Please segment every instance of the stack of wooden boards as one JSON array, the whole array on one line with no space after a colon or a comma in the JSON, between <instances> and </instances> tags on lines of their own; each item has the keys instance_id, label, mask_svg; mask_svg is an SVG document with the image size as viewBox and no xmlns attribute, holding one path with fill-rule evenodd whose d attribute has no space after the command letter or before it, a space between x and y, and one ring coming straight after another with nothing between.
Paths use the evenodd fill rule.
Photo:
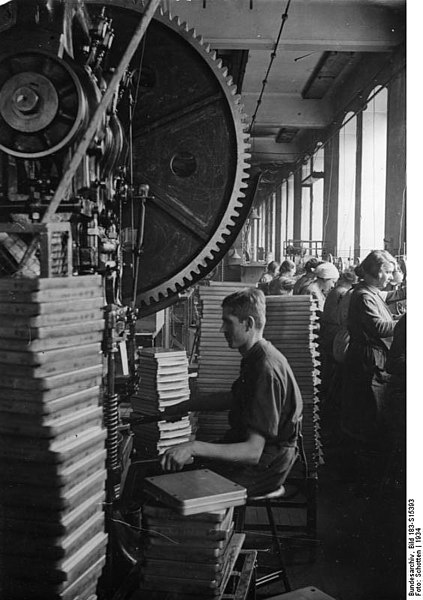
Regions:
<instances>
[{"instance_id":1,"label":"stack of wooden boards","mask_svg":"<svg viewBox=\"0 0 423 600\"><path fill-rule=\"evenodd\" d=\"M292 369L300 389L303 401L303 421L302 426L305 452L310 469L315 470L323 461L322 447L320 437L319 412L319 402L320 366L319 353L317 345L317 302L309 295L293 296L266 296L266 325L264 331L264 337L274 344L286 357Z\"/></svg>"},{"instance_id":2,"label":"stack of wooden boards","mask_svg":"<svg viewBox=\"0 0 423 600\"><path fill-rule=\"evenodd\" d=\"M143 558L141 569L141 587L146 590L172 591L192 599L222 596L246 535L234 533L233 515L234 507L245 503L246 489L207 469L197 470L146 478L145 489L151 496L151 500L143 506L143 530L147 532L144 539Z\"/></svg>"},{"instance_id":3,"label":"stack of wooden boards","mask_svg":"<svg viewBox=\"0 0 423 600\"><path fill-rule=\"evenodd\" d=\"M210 281L210 286L200 286L200 312L201 316L198 373L196 385L196 390L199 395L219 392L226 393L230 392L233 383L239 375L241 356L237 350L229 348L224 335L220 332L222 311L221 306L224 297L236 291L247 288L246 283L228 282L216 282ZM201 411L198 416L198 424L197 439L204 441L218 440L228 428L228 411L212 412Z\"/></svg>"},{"instance_id":4,"label":"stack of wooden boards","mask_svg":"<svg viewBox=\"0 0 423 600\"><path fill-rule=\"evenodd\" d=\"M140 457L146 457L159 456L168 448L193 439L193 424L191 416L185 409L178 418L166 419L164 413L166 407L173 407L189 399L190 395L189 385L188 360L185 350L181 350L158 348L143 348L139 354L139 388L137 392L131 399L134 439L134 447ZM141 419L146 415L150 415L151 419ZM138 417L140 422L136 425Z\"/></svg>"},{"instance_id":5,"label":"stack of wooden boards","mask_svg":"<svg viewBox=\"0 0 423 600\"><path fill-rule=\"evenodd\" d=\"M317 325L316 304L310 295L302 296L266 296L266 325L263 336L275 345L286 357L294 373L302 394L304 404L303 429L304 444L308 463L311 468L319 466L323 460L320 436L318 400L319 370L320 364L317 346L316 323ZM229 348L223 334L219 331L221 326L221 304L225 296L241 289L245 289L246 284L227 282L210 282L209 286L200 286L201 316L199 363L197 389L199 394L219 392L225 393L230 392L232 384L239 376L241 356L237 350ZM215 439L221 436L227 427L227 413L200 413L199 418L199 427L197 438L203 440Z\"/></svg>"},{"instance_id":6,"label":"stack of wooden boards","mask_svg":"<svg viewBox=\"0 0 423 600\"><path fill-rule=\"evenodd\" d=\"M99 276L23 279L0 278L0 593L0 597L9 600L29 598L84 600L93 596L104 564L107 536L104 531L105 439L100 402L100 387L102 376L101 342L104 328L102 284Z\"/></svg>"}]
</instances>

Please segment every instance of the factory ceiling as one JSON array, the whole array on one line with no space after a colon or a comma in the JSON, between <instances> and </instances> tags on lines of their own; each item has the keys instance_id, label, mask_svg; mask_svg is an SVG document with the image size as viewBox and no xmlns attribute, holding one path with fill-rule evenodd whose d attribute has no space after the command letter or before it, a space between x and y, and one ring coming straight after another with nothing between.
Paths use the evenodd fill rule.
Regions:
<instances>
[{"instance_id":1,"label":"factory ceiling","mask_svg":"<svg viewBox=\"0 0 423 600\"><path fill-rule=\"evenodd\" d=\"M288 167L300 160L320 141L333 123L341 123L346 111L357 109L377 83L383 83L384 68L400 54L404 61L405 17L405 0L164 0L163 7L200 33L227 65L241 96L251 136L252 164L262 168L269 164L281 168ZM358 79L361 87L352 83ZM354 77L361 70L360 77Z\"/></svg>"}]
</instances>

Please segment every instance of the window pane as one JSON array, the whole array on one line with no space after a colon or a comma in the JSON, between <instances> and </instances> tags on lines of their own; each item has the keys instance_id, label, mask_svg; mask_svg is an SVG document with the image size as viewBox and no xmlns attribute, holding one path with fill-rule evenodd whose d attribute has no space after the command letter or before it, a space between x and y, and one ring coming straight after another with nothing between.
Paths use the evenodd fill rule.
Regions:
<instances>
[{"instance_id":1,"label":"window pane","mask_svg":"<svg viewBox=\"0 0 423 600\"><path fill-rule=\"evenodd\" d=\"M357 139L356 135L357 127L357 118L353 117L340 131L339 136L339 187L338 206L337 255L343 258L353 258L354 250L354 239L355 203L356 187L355 183L356 179L356 159ZM346 115L346 120L351 117L351 113Z\"/></svg>"},{"instance_id":2,"label":"window pane","mask_svg":"<svg viewBox=\"0 0 423 600\"><path fill-rule=\"evenodd\" d=\"M362 170L361 219L360 251L362 258L373 249L384 249L385 211L386 177L387 127L387 91L385 87L375 98L369 102L367 107L363 114L363 137Z\"/></svg>"},{"instance_id":3,"label":"window pane","mask_svg":"<svg viewBox=\"0 0 423 600\"><path fill-rule=\"evenodd\" d=\"M272 193L271 214L271 221L272 225L271 232L271 245L270 250L272 254L272 259L276 258L275 257L276 245L276 202L277 200L276 193Z\"/></svg>"},{"instance_id":4,"label":"window pane","mask_svg":"<svg viewBox=\"0 0 423 600\"><path fill-rule=\"evenodd\" d=\"M281 251L280 255L284 257L284 245L287 240L286 233L287 235L287 209L288 187L288 182L284 181L282 185L281 192Z\"/></svg>"},{"instance_id":5,"label":"window pane","mask_svg":"<svg viewBox=\"0 0 423 600\"><path fill-rule=\"evenodd\" d=\"M316 241L321 241L323 234L323 187L324 189L323 179L318 179L313 185L313 201L312 230L312 239Z\"/></svg>"},{"instance_id":6,"label":"window pane","mask_svg":"<svg viewBox=\"0 0 423 600\"><path fill-rule=\"evenodd\" d=\"M302 187L301 212L301 239L307 242L310 238L310 187Z\"/></svg>"},{"instance_id":7,"label":"window pane","mask_svg":"<svg viewBox=\"0 0 423 600\"><path fill-rule=\"evenodd\" d=\"M294 176L295 175L291 174L288 180L288 195L287 200L288 198L287 213L287 239L292 240L294 236Z\"/></svg>"}]
</instances>

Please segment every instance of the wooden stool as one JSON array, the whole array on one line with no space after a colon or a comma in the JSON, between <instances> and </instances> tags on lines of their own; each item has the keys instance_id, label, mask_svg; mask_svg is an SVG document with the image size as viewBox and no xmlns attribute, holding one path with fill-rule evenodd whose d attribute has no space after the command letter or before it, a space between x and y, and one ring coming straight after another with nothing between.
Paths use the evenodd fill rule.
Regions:
<instances>
[{"instance_id":1,"label":"wooden stool","mask_svg":"<svg viewBox=\"0 0 423 600\"><path fill-rule=\"evenodd\" d=\"M248 497L245 505L237 508L236 527L238 532L243 532L245 525L246 508L254 506L255 507L264 506L266 509L268 521L272 534L272 541L278 553L280 570L256 578L256 589L275 580L282 580L285 591L290 591L291 588L287 574L283 553L283 549L280 541L274 516L272 511L273 507L272 501L282 498L285 493L285 486L280 486L279 488L265 495Z\"/></svg>"}]
</instances>

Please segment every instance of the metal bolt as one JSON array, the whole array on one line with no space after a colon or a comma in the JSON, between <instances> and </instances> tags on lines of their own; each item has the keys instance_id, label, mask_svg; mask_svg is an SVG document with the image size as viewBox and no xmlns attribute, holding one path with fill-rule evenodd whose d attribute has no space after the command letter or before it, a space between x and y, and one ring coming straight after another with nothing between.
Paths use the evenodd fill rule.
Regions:
<instances>
[{"instance_id":1,"label":"metal bolt","mask_svg":"<svg viewBox=\"0 0 423 600\"><path fill-rule=\"evenodd\" d=\"M37 93L30 87L26 86L22 86L17 89L13 95L13 101L16 107L20 112L25 113L29 113L34 111L39 101L39 97Z\"/></svg>"}]
</instances>

